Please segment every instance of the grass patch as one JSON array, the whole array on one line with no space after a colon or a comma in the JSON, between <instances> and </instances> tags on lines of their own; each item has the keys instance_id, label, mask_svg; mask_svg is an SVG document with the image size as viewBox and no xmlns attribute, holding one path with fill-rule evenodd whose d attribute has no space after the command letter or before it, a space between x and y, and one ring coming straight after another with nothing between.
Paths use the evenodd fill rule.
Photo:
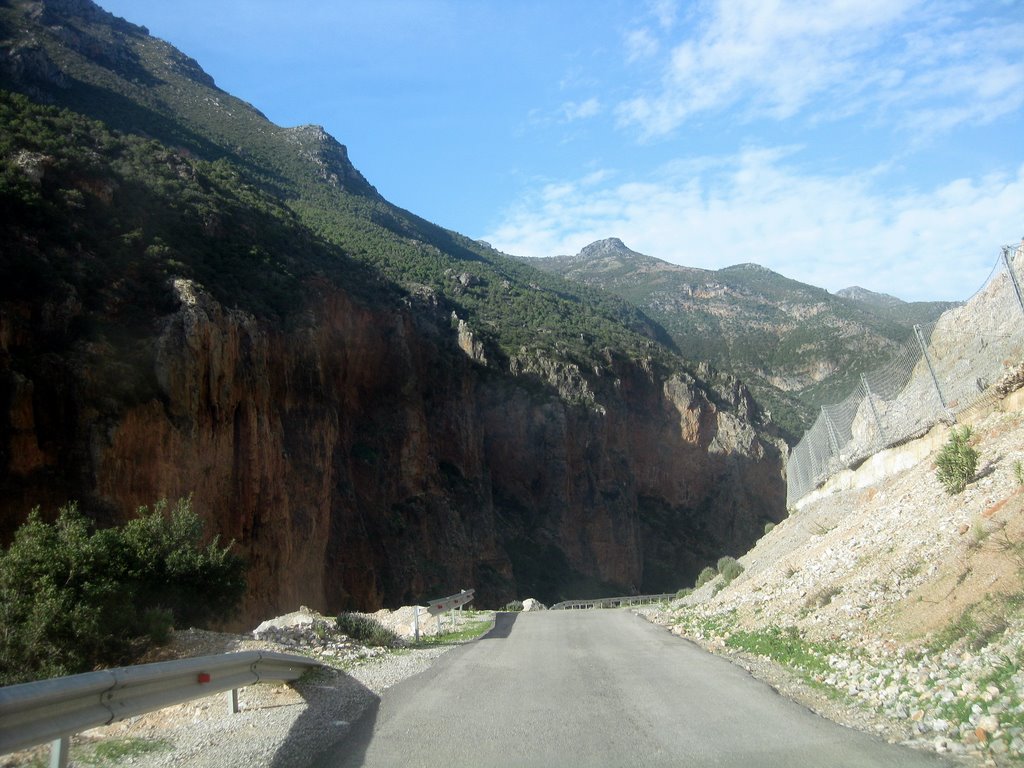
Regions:
<instances>
[{"instance_id":1,"label":"grass patch","mask_svg":"<svg viewBox=\"0 0 1024 768\"><path fill-rule=\"evenodd\" d=\"M931 645L934 650L944 650L960 643L971 650L979 650L992 642L1006 631L1010 615L1018 613L1024 604L1024 592L1015 594L988 596L982 601L965 609L960 616L935 635Z\"/></svg>"},{"instance_id":2,"label":"grass patch","mask_svg":"<svg viewBox=\"0 0 1024 768\"><path fill-rule=\"evenodd\" d=\"M767 657L779 663L810 675L829 672L828 656L837 652L837 648L828 644L811 642L804 639L796 627L781 628L773 626L765 629L752 631L735 631L726 640L726 646Z\"/></svg>"},{"instance_id":3,"label":"grass patch","mask_svg":"<svg viewBox=\"0 0 1024 768\"><path fill-rule=\"evenodd\" d=\"M816 522L811 529L812 534L819 536L825 536L837 527L834 525L827 525L820 522Z\"/></svg>"},{"instance_id":4,"label":"grass patch","mask_svg":"<svg viewBox=\"0 0 1024 768\"><path fill-rule=\"evenodd\" d=\"M461 644L479 638L493 627L493 615L483 618L472 620L452 632L447 632L440 635L421 635L419 641L414 647L442 646Z\"/></svg>"},{"instance_id":5,"label":"grass patch","mask_svg":"<svg viewBox=\"0 0 1024 768\"><path fill-rule=\"evenodd\" d=\"M146 755L173 749L170 743L163 739L153 740L130 738L115 738L103 740L91 746L75 749L76 755L73 763L90 766L104 766L132 760Z\"/></svg>"},{"instance_id":6,"label":"grass patch","mask_svg":"<svg viewBox=\"0 0 1024 768\"><path fill-rule=\"evenodd\" d=\"M818 590L807 597L805 601L804 608L809 611L824 607L830 604L835 597L842 593L842 589L837 584L829 587L824 587Z\"/></svg>"}]
</instances>

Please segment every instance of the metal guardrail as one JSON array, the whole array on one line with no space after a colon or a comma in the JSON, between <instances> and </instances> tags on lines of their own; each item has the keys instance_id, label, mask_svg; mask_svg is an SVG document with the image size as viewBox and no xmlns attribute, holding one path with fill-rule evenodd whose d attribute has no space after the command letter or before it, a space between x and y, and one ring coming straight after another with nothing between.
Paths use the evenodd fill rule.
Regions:
<instances>
[{"instance_id":1,"label":"metal guardrail","mask_svg":"<svg viewBox=\"0 0 1024 768\"><path fill-rule=\"evenodd\" d=\"M433 616L464 606L474 599L475 589L461 590L460 593L431 601L427 609L428 613Z\"/></svg>"},{"instance_id":2,"label":"metal guardrail","mask_svg":"<svg viewBox=\"0 0 1024 768\"><path fill-rule=\"evenodd\" d=\"M629 596L596 599L590 600L572 600L559 602L551 606L550 610L597 609L612 608L666 601L676 597L676 593L667 593L665 594Z\"/></svg>"},{"instance_id":3,"label":"metal guardrail","mask_svg":"<svg viewBox=\"0 0 1024 768\"><path fill-rule=\"evenodd\" d=\"M237 713L237 689L261 681L291 681L299 678L305 670L321 666L320 662L301 656L261 651L249 651L116 668L21 684L0 688L0 755L52 741L50 766L66 766L70 736L83 730L108 724L183 702L226 691L230 691L228 707Z\"/></svg>"}]
</instances>

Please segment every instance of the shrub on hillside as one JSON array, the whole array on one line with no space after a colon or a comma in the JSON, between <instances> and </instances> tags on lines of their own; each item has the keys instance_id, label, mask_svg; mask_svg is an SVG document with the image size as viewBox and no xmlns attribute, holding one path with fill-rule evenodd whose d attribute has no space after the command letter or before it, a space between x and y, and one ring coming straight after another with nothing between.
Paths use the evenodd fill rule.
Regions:
<instances>
[{"instance_id":1,"label":"shrub on hillside","mask_svg":"<svg viewBox=\"0 0 1024 768\"><path fill-rule=\"evenodd\" d=\"M695 588L698 589L717 577L718 573L716 570L710 567L705 567L699 574L695 583Z\"/></svg>"},{"instance_id":2,"label":"shrub on hillside","mask_svg":"<svg viewBox=\"0 0 1024 768\"><path fill-rule=\"evenodd\" d=\"M139 508L139 517L122 526L99 530L72 504L62 507L55 522L45 523L37 507L18 530L10 547L0 556L0 685L85 671L101 666L126 663L149 644L166 640L173 624L183 626L223 617L241 600L245 587L243 562L215 541L203 547L202 523L184 498L169 513L162 501L151 510Z\"/></svg>"},{"instance_id":3,"label":"shrub on hillside","mask_svg":"<svg viewBox=\"0 0 1024 768\"><path fill-rule=\"evenodd\" d=\"M743 566L734 558L730 556L724 556L718 560L717 567L719 572L723 577L726 584L730 583L741 574L744 570Z\"/></svg>"},{"instance_id":4,"label":"shrub on hillside","mask_svg":"<svg viewBox=\"0 0 1024 768\"><path fill-rule=\"evenodd\" d=\"M518 600L512 600L504 606L503 610L507 612L521 612L524 608L522 601Z\"/></svg>"},{"instance_id":5,"label":"shrub on hillside","mask_svg":"<svg viewBox=\"0 0 1024 768\"><path fill-rule=\"evenodd\" d=\"M955 428L951 430L949 440L941 449L936 460L937 476L949 495L954 495L963 491L974 478L977 469L978 453L969 443L972 433L970 427L966 426L959 430Z\"/></svg>"},{"instance_id":6,"label":"shrub on hillside","mask_svg":"<svg viewBox=\"0 0 1024 768\"><path fill-rule=\"evenodd\" d=\"M398 635L375 619L361 614L351 613L342 613L336 618L337 629L352 639L366 646L387 647L395 647L401 643Z\"/></svg>"}]
</instances>

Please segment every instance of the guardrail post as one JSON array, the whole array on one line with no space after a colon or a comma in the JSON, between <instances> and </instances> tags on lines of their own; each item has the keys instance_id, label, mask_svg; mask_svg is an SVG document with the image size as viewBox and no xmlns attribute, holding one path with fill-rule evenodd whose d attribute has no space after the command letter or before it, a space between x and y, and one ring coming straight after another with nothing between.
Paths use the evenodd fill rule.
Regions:
<instances>
[{"instance_id":1,"label":"guardrail post","mask_svg":"<svg viewBox=\"0 0 1024 768\"><path fill-rule=\"evenodd\" d=\"M238 689L233 689L227 692L228 714L236 714L239 712L238 695Z\"/></svg>"},{"instance_id":2,"label":"guardrail post","mask_svg":"<svg viewBox=\"0 0 1024 768\"><path fill-rule=\"evenodd\" d=\"M51 742L50 751L50 768L67 768L69 760L70 744L70 736L63 736Z\"/></svg>"}]
</instances>

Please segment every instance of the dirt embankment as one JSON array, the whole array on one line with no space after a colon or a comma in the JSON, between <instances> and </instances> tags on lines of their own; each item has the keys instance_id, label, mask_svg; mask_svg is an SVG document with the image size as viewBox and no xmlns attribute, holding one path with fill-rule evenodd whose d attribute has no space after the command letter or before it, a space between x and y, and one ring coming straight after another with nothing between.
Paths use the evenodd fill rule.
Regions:
<instances>
[{"instance_id":1,"label":"dirt embankment","mask_svg":"<svg viewBox=\"0 0 1024 768\"><path fill-rule=\"evenodd\" d=\"M839 721L934 750L992 764L1024 759L1024 416L1024 399L1019 391L990 412L960 417L971 422L979 461L975 479L958 495L948 495L936 476L935 453L914 466L867 486L821 495L770 531L740 561L746 571L727 586L720 577L651 618L715 651L730 654L788 694Z\"/></svg>"}]
</instances>

